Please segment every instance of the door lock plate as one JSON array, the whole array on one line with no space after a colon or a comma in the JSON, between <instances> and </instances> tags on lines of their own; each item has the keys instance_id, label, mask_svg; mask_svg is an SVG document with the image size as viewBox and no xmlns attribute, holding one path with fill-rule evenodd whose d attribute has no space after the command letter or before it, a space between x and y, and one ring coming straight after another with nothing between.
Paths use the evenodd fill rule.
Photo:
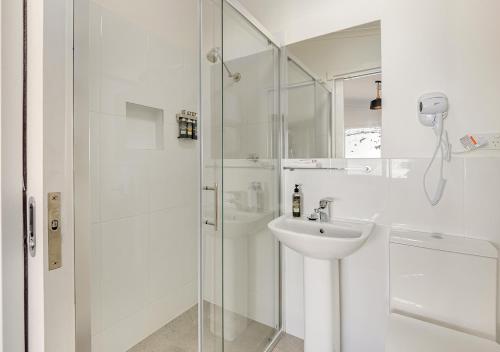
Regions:
<instances>
[{"instance_id":1,"label":"door lock plate","mask_svg":"<svg viewBox=\"0 0 500 352\"><path fill-rule=\"evenodd\" d=\"M48 194L48 250L49 270L53 270L62 267L62 248L61 225L61 192L52 192Z\"/></svg>"}]
</instances>

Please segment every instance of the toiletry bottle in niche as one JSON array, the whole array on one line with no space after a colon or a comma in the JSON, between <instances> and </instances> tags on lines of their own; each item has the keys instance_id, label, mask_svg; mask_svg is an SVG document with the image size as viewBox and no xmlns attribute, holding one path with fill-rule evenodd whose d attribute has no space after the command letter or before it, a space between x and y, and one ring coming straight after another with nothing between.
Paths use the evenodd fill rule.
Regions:
<instances>
[{"instance_id":1,"label":"toiletry bottle in niche","mask_svg":"<svg viewBox=\"0 0 500 352\"><path fill-rule=\"evenodd\" d=\"M194 120L192 122L192 139L196 140L198 139L197 132L198 134L197 127L197 122L198 121Z\"/></svg>"},{"instance_id":2,"label":"toiletry bottle in niche","mask_svg":"<svg viewBox=\"0 0 500 352\"><path fill-rule=\"evenodd\" d=\"M193 126L192 120L190 119L188 119L187 122L187 138L192 138Z\"/></svg>"},{"instance_id":3,"label":"toiletry bottle in niche","mask_svg":"<svg viewBox=\"0 0 500 352\"><path fill-rule=\"evenodd\" d=\"M302 215L303 197L302 193L300 189L300 185L295 183L295 187L292 198L292 209L293 217L301 217Z\"/></svg>"},{"instance_id":4,"label":"toiletry bottle in niche","mask_svg":"<svg viewBox=\"0 0 500 352\"><path fill-rule=\"evenodd\" d=\"M177 138L186 138L187 136L187 124L186 119L182 118L180 118L179 121L179 137Z\"/></svg>"}]
</instances>

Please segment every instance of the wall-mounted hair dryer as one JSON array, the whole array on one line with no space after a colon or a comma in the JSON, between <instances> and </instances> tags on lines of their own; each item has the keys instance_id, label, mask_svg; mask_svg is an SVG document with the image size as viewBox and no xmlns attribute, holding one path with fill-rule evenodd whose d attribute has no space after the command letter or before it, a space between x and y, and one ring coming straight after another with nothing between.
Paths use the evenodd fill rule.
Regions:
<instances>
[{"instance_id":1,"label":"wall-mounted hair dryer","mask_svg":"<svg viewBox=\"0 0 500 352\"><path fill-rule=\"evenodd\" d=\"M446 184L446 180L444 177L444 161L451 161L451 144L449 143L448 134L444 127L444 121L448 114L449 105L447 96L442 93L429 93L421 96L418 101L417 106L419 121L425 126L432 127L437 137L437 144L431 160L424 174L423 181L424 192L431 205L436 206L442 198ZM427 185L427 176L436 158L439 151L441 151L440 177L434 196L430 196Z\"/></svg>"},{"instance_id":2,"label":"wall-mounted hair dryer","mask_svg":"<svg viewBox=\"0 0 500 352\"><path fill-rule=\"evenodd\" d=\"M423 95L419 98L418 105L419 116L420 120L424 125L429 126L433 126L433 122L437 114L446 114L448 111L448 100L445 94L441 93L429 93Z\"/></svg>"}]
</instances>

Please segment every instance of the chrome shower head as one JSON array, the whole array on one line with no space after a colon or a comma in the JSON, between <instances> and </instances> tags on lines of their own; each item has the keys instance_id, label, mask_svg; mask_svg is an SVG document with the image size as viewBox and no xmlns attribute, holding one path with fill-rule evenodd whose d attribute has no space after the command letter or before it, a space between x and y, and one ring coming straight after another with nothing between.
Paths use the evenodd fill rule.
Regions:
<instances>
[{"instance_id":1,"label":"chrome shower head","mask_svg":"<svg viewBox=\"0 0 500 352\"><path fill-rule=\"evenodd\" d=\"M214 47L208 52L206 56L207 60L211 63L216 63L220 60L227 72L229 77L230 78L235 82L239 82L241 79L241 74L238 72L234 72L234 73L230 70L229 69L222 59L221 50L219 47Z\"/></svg>"},{"instance_id":2,"label":"chrome shower head","mask_svg":"<svg viewBox=\"0 0 500 352\"><path fill-rule=\"evenodd\" d=\"M212 63L216 63L219 59L221 57L220 52L220 48L216 47L214 48L213 48L208 52L206 56L208 61Z\"/></svg>"}]
</instances>

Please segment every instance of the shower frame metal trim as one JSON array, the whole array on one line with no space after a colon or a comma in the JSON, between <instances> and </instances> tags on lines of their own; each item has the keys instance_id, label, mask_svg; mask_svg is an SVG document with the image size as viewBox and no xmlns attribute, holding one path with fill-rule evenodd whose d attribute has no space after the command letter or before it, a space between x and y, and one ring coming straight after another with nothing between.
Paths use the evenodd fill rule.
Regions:
<instances>
[{"instance_id":1,"label":"shower frame metal trim","mask_svg":"<svg viewBox=\"0 0 500 352\"><path fill-rule=\"evenodd\" d=\"M242 17L254 27L267 39L275 46L280 50L284 45L268 31L238 0L221 0L231 6L235 11L239 13Z\"/></svg>"}]
</instances>

